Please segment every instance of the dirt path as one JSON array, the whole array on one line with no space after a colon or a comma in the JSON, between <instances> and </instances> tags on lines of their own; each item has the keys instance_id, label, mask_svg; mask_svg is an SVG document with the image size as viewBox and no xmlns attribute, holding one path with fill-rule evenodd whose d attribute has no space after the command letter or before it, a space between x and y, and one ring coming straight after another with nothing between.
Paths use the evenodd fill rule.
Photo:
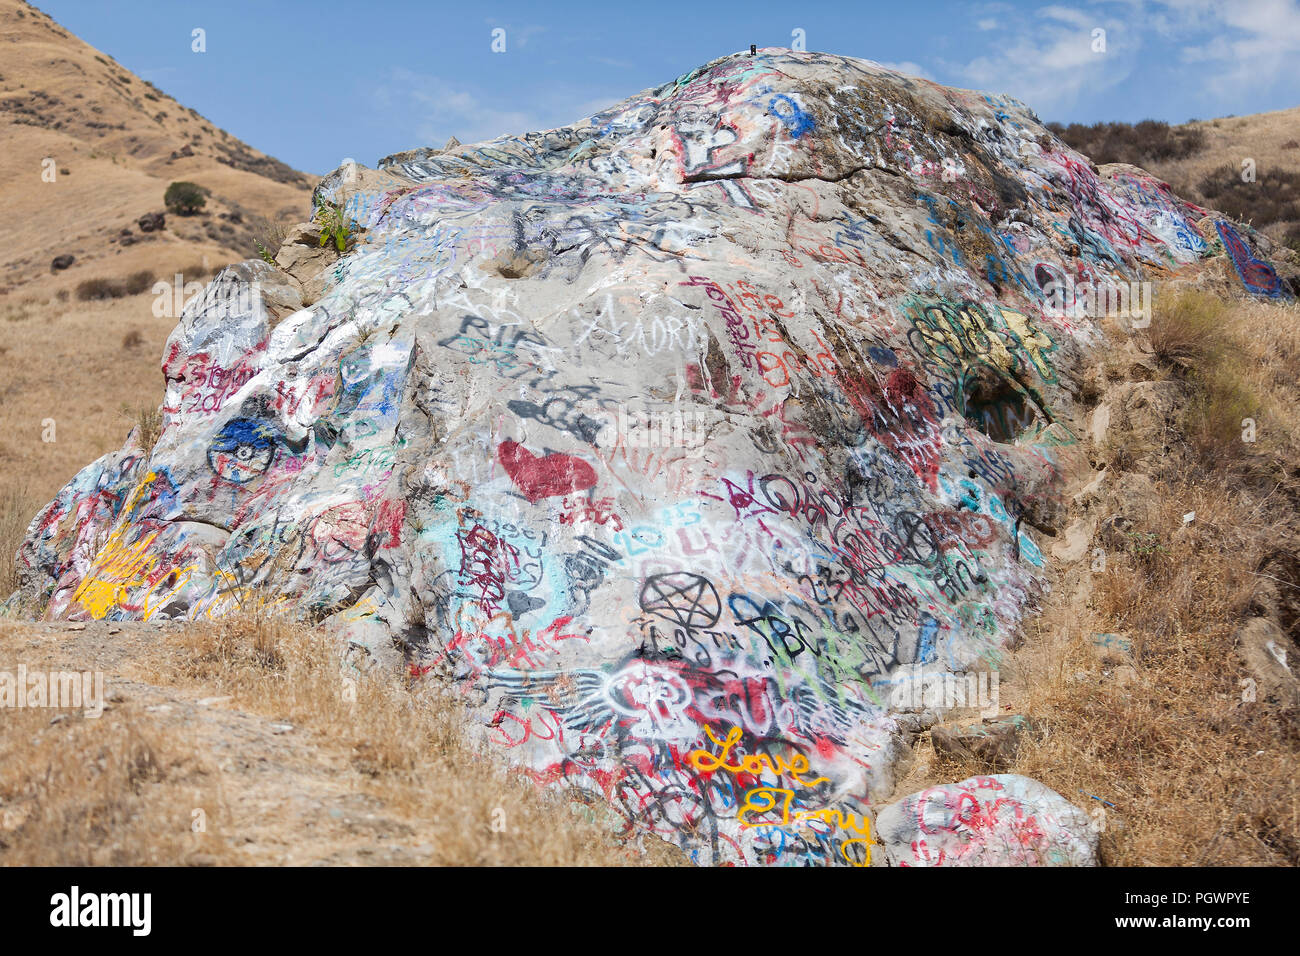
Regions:
<instances>
[{"instance_id":1,"label":"dirt path","mask_svg":"<svg viewBox=\"0 0 1300 956\"><path fill-rule=\"evenodd\" d=\"M173 815L183 824L201 809L207 833L185 835L194 846L183 862L278 865L369 865L420 864L432 861L435 835L429 821L393 805L371 786L371 777L355 768L350 746L284 720L243 711L218 688L163 686L140 678L164 657L177 652L166 641L167 624L93 622L86 624L0 624L0 670L15 673L20 662L30 674L40 671L103 671L106 706L102 718L85 717L80 711L54 710L42 711L42 747L74 748L66 738L75 731L98 730L77 725L101 724L106 734L115 717L141 728L192 767L183 778L152 785L184 791L199 783L208 803ZM0 709L0 724L14 725L19 714L35 724L36 711ZM0 842L22 816L10 813L0 827ZM179 791L168 802L185 801Z\"/></svg>"}]
</instances>

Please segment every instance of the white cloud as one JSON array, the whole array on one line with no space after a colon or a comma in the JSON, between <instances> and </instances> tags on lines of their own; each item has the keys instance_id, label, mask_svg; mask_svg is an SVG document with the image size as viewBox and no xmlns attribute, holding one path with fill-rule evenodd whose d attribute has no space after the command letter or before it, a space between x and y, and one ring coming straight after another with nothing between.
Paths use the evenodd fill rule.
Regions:
<instances>
[{"instance_id":1,"label":"white cloud","mask_svg":"<svg viewBox=\"0 0 1300 956\"><path fill-rule=\"evenodd\" d=\"M1093 27L1098 26L1097 17L1080 10L1057 5L1039 8L1036 12L1039 17L1058 21L1084 31L1090 31Z\"/></svg>"},{"instance_id":2,"label":"white cloud","mask_svg":"<svg viewBox=\"0 0 1300 956\"><path fill-rule=\"evenodd\" d=\"M1222 98L1262 92L1300 72L1300 0L1234 0L1222 3L1205 0L1156 0L1167 8L1172 21L1171 34L1205 31L1204 43L1188 45L1183 52L1184 61L1202 64L1203 83L1207 90Z\"/></svg>"},{"instance_id":3,"label":"white cloud","mask_svg":"<svg viewBox=\"0 0 1300 956\"><path fill-rule=\"evenodd\" d=\"M1300 0L1124 0L1131 9L1134 28L1152 31L1175 48L1172 58L1183 64L1197 64L1196 82L1203 90L1224 99L1257 95L1300 73Z\"/></svg>"},{"instance_id":4,"label":"white cloud","mask_svg":"<svg viewBox=\"0 0 1300 956\"><path fill-rule=\"evenodd\" d=\"M1126 80L1133 70L1141 40L1125 29L1122 20L1074 7L1047 5L1035 10L1032 16L1004 17L1004 36L989 51L964 63L945 63L943 68L961 82L980 89L1010 93L1043 115L1069 108L1083 93L1107 90ZM1106 51L1094 52L1093 30L1106 29Z\"/></svg>"},{"instance_id":5,"label":"white cloud","mask_svg":"<svg viewBox=\"0 0 1300 956\"><path fill-rule=\"evenodd\" d=\"M394 124L405 128L413 143L439 145L452 135L466 145L502 136L552 128L576 122L618 102L623 95L593 96L590 90L568 91L547 88L535 90L531 99L508 108L497 107L485 94L457 86L438 76L394 66L372 94L375 105Z\"/></svg>"}]
</instances>

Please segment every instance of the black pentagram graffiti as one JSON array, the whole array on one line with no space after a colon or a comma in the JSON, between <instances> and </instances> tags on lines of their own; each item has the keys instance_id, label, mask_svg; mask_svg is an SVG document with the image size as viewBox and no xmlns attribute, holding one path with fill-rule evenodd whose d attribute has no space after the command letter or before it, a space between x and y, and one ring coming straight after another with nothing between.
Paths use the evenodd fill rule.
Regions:
<instances>
[{"instance_id":1,"label":"black pentagram graffiti","mask_svg":"<svg viewBox=\"0 0 1300 956\"><path fill-rule=\"evenodd\" d=\"M640 594L641 609L682 627L705 629L712 627L718 622L721 612L720 600L715 587L709 580L697 574L686 572L671 572L647 577Z\"/></svg>"}]
</instances>

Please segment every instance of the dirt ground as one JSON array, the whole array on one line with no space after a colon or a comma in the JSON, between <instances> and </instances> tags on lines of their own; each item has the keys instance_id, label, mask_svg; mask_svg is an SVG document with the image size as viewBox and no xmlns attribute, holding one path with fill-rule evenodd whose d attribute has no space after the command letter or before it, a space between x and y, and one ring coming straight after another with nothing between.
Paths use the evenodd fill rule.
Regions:
<instances>
[{"instance_id":1,"label":"dirt ground","mask_svg":"<svg viewBox=\"0 0 1300 956\"><path fill-rule=\"evenodd\" d=\"M528 781L512 781L506 768L461 746L428 746L430 760L395 770L372 752L383 744L352 727L344 729L306 714L303 707L276 709L275 694L232 692L220 681L180 678L193 657L186 626L168 623L0 623L0 670L36 672L103 672L104 712L96 718L82 710L4 709L0 720L0 864L377 865L475 865L681 862L681 855L665 845L643 852L614 840L608 821L582 820L546 798ZM412 719L414 737L421 737L419 719Z\"/></svg>"}]
</instances>

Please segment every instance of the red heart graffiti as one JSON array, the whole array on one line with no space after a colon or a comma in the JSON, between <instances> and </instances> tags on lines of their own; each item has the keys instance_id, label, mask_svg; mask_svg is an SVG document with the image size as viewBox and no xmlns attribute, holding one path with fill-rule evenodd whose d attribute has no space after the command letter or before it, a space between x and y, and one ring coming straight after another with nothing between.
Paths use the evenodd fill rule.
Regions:
<instances>
[{"instance_id":1,"label":"red heart graffiti","mask_svg":"<svg viewBox=\"0 0 1300 956\"><path fill-rule=\"evenodd\" d=\"M538 458L516 441L503 441L498 448L498 458L510 478L529 501L533 503L547 497L563 495L589 488L596 484L597 479L594 469L582 459L562 453L554 453Z\"/></svg>"}]
</instances>

